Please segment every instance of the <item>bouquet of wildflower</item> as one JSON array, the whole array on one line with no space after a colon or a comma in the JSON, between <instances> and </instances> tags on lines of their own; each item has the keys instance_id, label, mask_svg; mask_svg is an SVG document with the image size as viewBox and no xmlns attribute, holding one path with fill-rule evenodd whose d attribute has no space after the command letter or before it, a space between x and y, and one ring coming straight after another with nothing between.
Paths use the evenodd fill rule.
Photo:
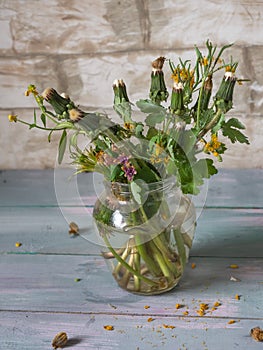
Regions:
<instances>
[{"instance_id":1,"label":"bouquet of wildflower","mask_svg":"<svg viewBox=\"0 0 263 350\"><path fill-rule=\"evenodd\" d=\"M33 94L41 112L39 124L35 113L33 123L28 123L13 115L9 116L10 121L21 122L28 125L30 129L37 128L47 130L49 142L54 132L61 132L58 153L58 162L62 161L67 144L74 164L78 172L97 172L102 174L119 200L129 201L122 190L122 186L129 186L130 195L137 206L136 210L130 210L127 220L130 226L141 226L159 213L164 217L164 213L169 216L169 209L166 201L162 200L158 194L150 195L145 200L145 184L158 183L175 176L177 186L185 194L197 194L204 180L217 173L214 160L222 161L222 156L227 148L222 139L227 137L233 142L249 143L247 137L240 131L246 127L236 118L227 119L226 114L232 108L233 93L236 82L242 83L235 74L238 63L231 60L226 63L222 58L222 53L232 45L226 45L219 50L208 41L206 43L207 52L204 56L196 46L196 59L194 64L180 59L176 65L172 60L161 57L152 62L151 80L149 98L136 101L137 110L130 100L123 80L116 80L113 85L114 97L114 109L122 121L116 123L104 113L83 112L66 94L60 94L52 88L48 88L40 95L33 84L29 86L26 95ZM185 232L183 241L178 238L178 230L173 230L175 244L180 248L173 254L165 245L169 239L168 230L160 230L153 240L140 238L132 238L117 249L111 245L106 227L112 225L112 215L117 205L113 209L109 204L109 199L106 195L105 203L95 206L94 217L99 226L99 230L109 251L104 253L105 257L116 259L117 265L113 273L120 285L126 286L133 281L133 291L143 292L142 283L147 284L152 288L157 284L169 284L171 279L177 279L182 272L180 266L185 263L185 258L180 262L179 253L185 257L184 245L190 247L189 238ZM170 97L165 83L163 67L166 62L171 72L173 85ZM218 90L213 95L213 79L216 73L225 70ZM83 135L90 140L90 145L81 150L78 140L79 135ZM153 283L148 276L149 272L159 280ZM45 102L49 103L54 108L48 109ZM157 223L151 224L153 230ZM160 266L155 268L156 260ZM172 266L175 261L178 267Z\"/></svg>"}]
</instances>

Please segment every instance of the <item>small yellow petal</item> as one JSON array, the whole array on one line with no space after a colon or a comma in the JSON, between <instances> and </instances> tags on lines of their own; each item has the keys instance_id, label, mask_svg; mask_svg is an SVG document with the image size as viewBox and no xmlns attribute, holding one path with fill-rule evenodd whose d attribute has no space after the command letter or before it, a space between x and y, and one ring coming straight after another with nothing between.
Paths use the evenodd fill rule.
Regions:
<instances>
[{"instance_id":1,"label":"small yellow petal","mask_svg":"<svg viewBox=\"0 0 263 350\"><path fill-rule=\"evenodd\" d=\"M239 266L235 264L231 264L230 267L230 268L235 269L239 268Z\"/></svg>"},{"instance_id":2,"label":"small yellow petal","mask_svg":"<svg viewBox=\"0 0 263 350\"><path fill-rule=\"evenodd\" d=\"M17 242L16 241L15 246L18 247L22 246L22 243L21 242Z\"/></svg>"},{"instance_id":3,"label":"small yellow petal","mask_svg":"<svg viewBox=\"0 0 263 350\"><path fill-rule=\"evenodd\" d=\"M214 307L217 307L221 305L221 303L217 301L217 302L214 303Z\"/></svg>"},{"instance_id":4,"label":"small yellow petal","mask_svg":"<svg viewBox=\"0 0 263 350\"><path fill-rule=\"evenodd\" d=\"M228 324L234 324L236 321L232 319L233 320L229 320Z\"/></svg>"}]
</instances>

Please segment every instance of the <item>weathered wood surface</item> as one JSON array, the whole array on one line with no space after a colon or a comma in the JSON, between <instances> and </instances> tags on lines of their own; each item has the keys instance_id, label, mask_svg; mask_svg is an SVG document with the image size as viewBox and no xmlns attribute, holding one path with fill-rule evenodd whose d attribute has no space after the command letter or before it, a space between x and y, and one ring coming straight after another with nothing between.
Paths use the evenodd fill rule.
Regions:
<instances>
[{"instance_id":1,"label":"weathered wood surface","mask_svg":"<svg viewBox=\"0 0 263 350\"><path fill-rule=\"evenodd\" d=\"M30 207L75 206L80 204L79 200L80 194L84 205L91 206L95 203L96 194L102 187L102 180L98 175L90 174L81 174L77 177L73 176L75 169L56 169L54 170L18 170L8 171L0 170L0 207L22 207ZM242 208L263 208L263 169L220 169L218 174L213 177L206 183L201 192L194 200L198 206L205 202L205 207Z\"/></svg>"},{"instance_id":2,"label":"weathered wood surface","mask_svg":"<svg viewBox=\"0 0 263 350\"><path fill-rule=\"evenodd\" d=\"M252 340L247 331L256 323L252 320L241 320L229 326L227 319L174 318L170 316L165 319L156 317L153 322L147 322L147 316L134 316L120 315L113 320L110 315L60 314L35 313L27 312L26 314L13 312L15 313L3 313L6 322L0 330L0 345L5 349L35 350L50 349L53 335L57 332L58 325L71 336L67 348L78 349L104 349L111 350L118 349L141 350L164 349L174 349L178 350L193 349L203 350L212 349L260 349L261 345ZM110 332L103 329L106 324L114 325L114 330ZM220 336L220 347L215 346L215 342L218 342ZM166 324L176 328L164 328Z\"/></svg>"},{"instance_id":3,"label":"weathered wood surface","mask_svg":"<svg viewBox=\"0 0 263 350\"><path fill-rule=\"evenodd\" d=\"M256 350L261 349L262 345L254 341L249 335L249 331L258 322L253 320L239 320L234 324L228 325L228 319L222 318L207 319L194 317L154 317L154 322L147 322L148 316L140 315L119 315L114 318L110 315L101 315L58 313L33 313L28 311L24 313L18 312L3 312L1 317L5 320L0 329L0 343L1 349L37 350L50 349L53 336L60 330L66 331L70 338L66 349L96 350L101 349L113 350L117 349L138 350L150 350L154 349L177 350L236 349L243 349ZM103 325L113 325L114 331L106 331ZM166 324L176 328L165 328Z\"/></svg>"},{"instance_id":4,"label":"weathered wood surface","mask_svg":"<svg viewBox=\"0 0 263 350\"><path fill-rule=\"evenodd\" d=\"M79 203L79 199L65 181L70 174L69 170L62 171L54 184L54 171L40 171L3 171L0 175L0 349L50 349L52 339L59 331L66 331L70 338L67 348L86 349L181 349L208 350L235 349L258 349L263 346L249 336L250 329L256 326L263 328L263 229L262 170L249 170L223 171L209 182L205 209L201 212L202 196L196 201L200 208L196 235L189 263L179 286L169 293L154 297L136 296L118 288L107 269L107 265L100 255L100 248L97 244L91 219L92 205L96 199L92 177L79 177L79 197L85 197L84 203ZM79 223L81 236L72 238L68 233L68 221ZM196 313L200 303L209 303L209 309L203 318ZM102 327L109 324L114 326L114 331L107 331ZM211 310L216 300L222 304L216 310ZM57 201L54 189L64 195ZM16 247L15 242L22 242L22 247ZM176 303L182 304L182 308L176 309ZM231 269L232 264L238 265L238 269ZM191 263L195 263L197 268L191 269ZM149 317L153 318L153 322L148 322ZM241 299L236 299L237 293Z\"/></svg>"}]
</instances>

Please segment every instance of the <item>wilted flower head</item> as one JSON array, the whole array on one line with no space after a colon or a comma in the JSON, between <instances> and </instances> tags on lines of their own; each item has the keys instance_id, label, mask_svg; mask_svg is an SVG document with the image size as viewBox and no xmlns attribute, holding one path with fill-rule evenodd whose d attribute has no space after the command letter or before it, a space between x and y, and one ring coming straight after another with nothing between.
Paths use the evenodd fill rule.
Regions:
<instances>
[{"instance_id":1,"label":"wilted flower head","mask_svg":"<svg viewBox=\"0 0 263 350\"><path fill-rule=\"evenodd\" d=\"M78 122L79 120L83 118L84 114L85 113L81 110L77 108L73 108L68 111L70 120L74 122Z\"/></svg>"}]
</instances>

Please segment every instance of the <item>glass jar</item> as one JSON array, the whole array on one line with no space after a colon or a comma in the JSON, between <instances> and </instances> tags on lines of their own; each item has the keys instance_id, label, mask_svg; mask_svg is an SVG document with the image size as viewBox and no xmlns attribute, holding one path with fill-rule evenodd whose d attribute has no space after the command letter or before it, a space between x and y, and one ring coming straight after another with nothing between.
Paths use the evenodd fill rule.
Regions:
<instances>
[{"instance_id":1,"label":"glass jar","mask_svg":"<svg viewBox=\"0 0 263 350\"><path fill-rule=\"evenodd\" d=\"M120 287L130 292L146 295L159 294L170 290L176 286L181 278L187 261L194 236L196 221L195 209L193 204L187 196L183 195L176 183L175 177L171 177L162 181L151 183L140 182L133 184L128 184L109 182L104 183L105 187L95 204L93 215L102 247L102 254L108 262L113 276Z\"/></svg>"}]
</instances>

